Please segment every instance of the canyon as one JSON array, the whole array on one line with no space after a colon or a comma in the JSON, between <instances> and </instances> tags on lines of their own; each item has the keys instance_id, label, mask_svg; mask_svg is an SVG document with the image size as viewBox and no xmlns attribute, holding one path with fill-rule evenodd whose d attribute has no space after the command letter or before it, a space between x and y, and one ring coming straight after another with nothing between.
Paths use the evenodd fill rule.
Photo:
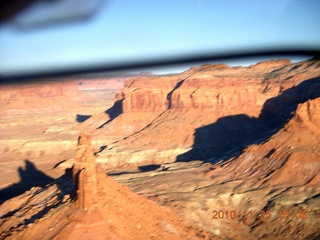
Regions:
<instances>
[{"instance_id":1,"label":"canyon","mask_svg":"<svg viewBox=\"0 0 320 240\"><path fill-rule=\"evenodd\" d=\"M157 205L153 202L133 193L127 188L117 183L96 167L96 163L93 150L91 148L90 136L83 134L78 139L78 149L74 159L74 168L62 176L51 184L44 188L33 188L21 197L12 199L1 205L1 211L8 211L1 223L1 238L12 239L86 239L138 239L142 237L149 239L200 239L204 236L212 239L209 234L198 237L192 227L182 224L182 220L176 217L166 209ZM149 214L150 209L154 210L153 214ZM22 227L27 224L27 228Z\"/></svg>"},{"instance_id":2,"label":"canyon","mask_svg":"<svg viewBox=\"0 0 320 240\"><path fill-rule=\"evenodd\" d=\"M69 214L68 220L76 236L90 236L85 231L102 231L102 239L138 239L145 235L157 239L319 239L320 194L320 61L316 59L293 63L286 59L264 61L247 67L232 67L224 64L195 66L180 74L158 76L149 74L114 76L107 79L87 76L75 77L61 81L48 80L41 83L29 83L25 85L5 85L0 88L0 101L3 114L0 120L1 136L0 140L1 166L4 176L0 181L1 237L10 239L20 236L20 240L34 234L35 239L74 239L59 223L60 215ZM144 231L138 231L136 226L147 226L146 222L139 224L130 217L135 216L141 221L146 218L147 208L155 208L150 214L150 227ZM127 228L119 228L121 216L128 219ZM83 209L98 206L75 217L79 205ZM75 174L79 175L87 184L76 184ZM78 136L83 136L85 147L77 146ZM128 204L142 210L135 211L122 206ZM80 160L88 158L92 163L82 165ZM45 233L44 238L36 237L39 232ZM123 196L130 199L129 203L124 203ZM158 219L166 219L165 227ZM80 157L89 150L89 157ZM90 195L82 193L85 187ZM75 218L85 219L74 223ZM40 204L40 214L36 211Z\"/></svg>"}]
</instances>

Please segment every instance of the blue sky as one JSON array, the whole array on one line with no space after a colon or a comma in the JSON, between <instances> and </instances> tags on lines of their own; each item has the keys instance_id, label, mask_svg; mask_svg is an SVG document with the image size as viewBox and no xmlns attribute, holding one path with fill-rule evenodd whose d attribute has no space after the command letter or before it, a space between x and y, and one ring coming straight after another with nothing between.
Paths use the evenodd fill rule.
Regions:
<instances>
[{"instance_id":1,"label":"blue sky","mask_svg":"<svg viewBox=\"0 0 320 240\"><path fill-rule=\"evenodd\" d=\"M128 61L139 61L144 59L167 58L171 56L198 53L216 53L241 49L262 48L277 46L299 46L320 48L320 0L253 0L249 1L231 0L164 0L160 1L152 0L114 0L109 0L104 3L96 13L94 17L87 21L76 22L42 28L27 29L22 31L10 22L0 26L0 73L5 74L42 70L50 68L61 68L90 65L100 63L108 65ZM249 64L244 61L233 64ZM175 70L168 68L168 72Z\"/></svg>"}]
</instances>

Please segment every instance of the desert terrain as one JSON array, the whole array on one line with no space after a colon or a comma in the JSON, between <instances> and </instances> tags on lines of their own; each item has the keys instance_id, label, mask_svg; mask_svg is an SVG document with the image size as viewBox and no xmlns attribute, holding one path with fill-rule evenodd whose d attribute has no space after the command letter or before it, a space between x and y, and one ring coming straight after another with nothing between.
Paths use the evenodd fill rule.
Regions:
<instances>
[{"instance_id":1,"label":"desert terrain","mask_svg":"<svg viewBox=\"0 0 320 240\"><path fill-rule=\"evenodd\" d=\"M0 127L0 167L2 174L0 181L0 239L279 239L320 239L320 102L320 62L317 58L292 64L287 58L257 63L248 67L232 67L224 64L195 66L180 74L158 76L150 74L111 76L76 76L17 84L0 85L0 104L1 108Z\"/></svg>"}]
</instances>

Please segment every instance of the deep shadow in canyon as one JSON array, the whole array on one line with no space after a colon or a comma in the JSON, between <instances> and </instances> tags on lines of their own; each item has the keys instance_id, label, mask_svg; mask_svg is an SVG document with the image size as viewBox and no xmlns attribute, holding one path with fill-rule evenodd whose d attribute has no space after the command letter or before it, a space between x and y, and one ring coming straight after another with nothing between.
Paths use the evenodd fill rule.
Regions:
<instances>
[{"instance_id":1,"label":"deep shadow in canyon","mask_svg":"<svg viewBox=\"0 0 320 240\"><path fill-rule=\"evenodd\" d=\"M25 168L19 167L18 170L20 178L19 182L11 185L4 189L0 190L0 204L16 196L18 196L22 194L33 187L43 187L48 184L55 180L36 168L36 166L32 162L28 160L24 160L25 166Z\"/></svg>"},{"instance_id":2,"label":"deep shadow in canyon","mask_svg":"<svg viewBox=\"0 0 320 240\"><path fill-rule=\"evenodd\" d=\"M146 172L150 172L160 170L160 169L165 172L166 168L161 168L161 164L150 164L146 165L138 166L138 169L136 170L126 171L112 172L108 172L107 175L110 176L115 176L125 174L139 173Z\"/></svg>"},{"instance_id":3,"label":"deep shadow in canyon","mask_svg":"<svg viewBox=\"0 0 320 240\"><path fill-rule=\"evenodd\" d=\"M159 164L152 164L148 165L140 166L138 167L140 172L145 172L154 171L160 168L162 166Z\"/></svg>"},{"instance_id":4,"label":"deep shadow in canyon","mask_svg":"<svg viewBox=\"0 0 320 240\"><path fill-rule=\"evenodd\" d=\"M91 117L91 115L83 115L77 114L76 117L76 121L79 123L81 123L85 121Z\"/></svg>"},{"instance_id":5,"label":"deep shadow in canyon","mask_svg":"<svg viewBox=\"0 0 320 240\"><path fill-rule=\"evenodd\" d=\"M123 99L119 99L121 100L117 100L112 107L105 111L106 114L108 114L110 119L106 122L97 128L98 129L102 128L105 125L112 121L123 113L123 109L122 105Z\"/></svg>"},{"instance_id":6,"label":"deep shadow in canyon","mask_svg":"<svg viewBox=\"0 0 320 240\"><path fill-rule=\"evenodd\" d=\"M252 144L260 144L266 141L275 133L282 128L292 117L293 112L297 109L298 104L314 99L320 96L320 77L306 80L298 85L284 91L278 96L267 100L264 104L260 114L258 118L248 116L244 114L235 115L223 117L219 119L214 123L196 129L194 133L194 142L191 150L183 154L177 156L176 161L185 161L200 160L207 161L214 163L221 160L225 160L240 155L246 147Z\"/></svg>"},{"instance_id":7,"label":"deep shadow in canyon","mask_svg":"<svg viewBox=\"0 0 320 240\"><path fill-rule=\"evenodd\" d=\"M21 171L19 167L19 172L21 175L21 180L18 184L14 184L5 189L0 191L1 196L0 201L1 205L5 201L22 194L26 191L33 187L42 187L32 192L24 199L25 203L18 203L17 207L8 212L0 217L0 221L9 218L13 216L18 216L22 214L21 212L25 211L25 204L29 204L30 201L36 201L33 199L38 197L43 198L42 202L37 204L33 215L24 218L21 224L25 226L34 223L43 217L53 209L55 209L65 202L65 195L70 195L66 199L70 198L72 202L76 197L76 191L75 184L73 180L72 173L71 169L66 170L65 174L57 179L53 179L48 176L35 168L34 164L28 160L25 160L26 166L26 170ZM46 193L48 189L53 188L52 190L55 191L55 185L58 189L55 194L51 195ZM29 179L32 178L33 182L28 184ZM41 197L41 193L48 194ZM15 188L19 186L19 189Z\"/></svg>"}]
</instances>

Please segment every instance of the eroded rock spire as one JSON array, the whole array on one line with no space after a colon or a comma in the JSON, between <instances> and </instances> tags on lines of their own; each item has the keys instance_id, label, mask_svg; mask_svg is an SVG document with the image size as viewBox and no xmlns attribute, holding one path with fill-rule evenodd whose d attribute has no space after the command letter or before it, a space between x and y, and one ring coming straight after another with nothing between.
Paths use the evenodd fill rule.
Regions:
<instances>
[{"instance_id":1,"label":"eroded rock spire","mask_svg":"<svg viewBox=\"0 0 320 240\"><path fill-rule=\"evenodd\" d=\"M76 183L77 187L77 202L80 208L84 210L87 210L93 207L96 203L95 197L97 192L97 187L96 164L96 160L91 145L91 138L87 133L83 133L79 136L78 143L78 147L76 155L74 158L73 177Z\"/></svg>"}]
</instances>

